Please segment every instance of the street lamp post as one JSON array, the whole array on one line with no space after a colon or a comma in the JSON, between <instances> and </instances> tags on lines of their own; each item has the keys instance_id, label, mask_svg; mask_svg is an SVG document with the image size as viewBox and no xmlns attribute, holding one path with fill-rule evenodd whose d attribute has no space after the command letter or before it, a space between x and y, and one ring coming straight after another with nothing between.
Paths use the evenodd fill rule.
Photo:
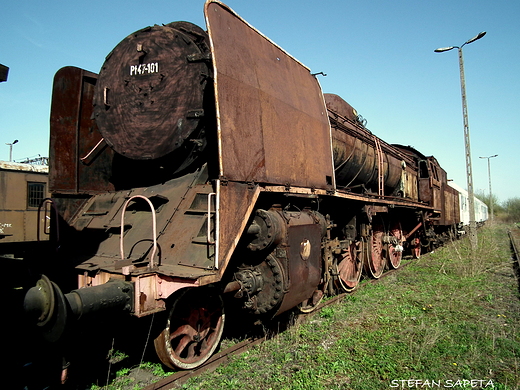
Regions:
<instances>
[{"instance_id":1,"label":"street lamp post","mask_svg":"<svg viewBox=\"0 0 520 390\"><path fill-rule=\"evenodd\" d=\"M10 149L9 152L9 161L12 162L12 151L13 145L19 142L18 140L15 140L11 143L6 143L6 145L8 145Z\"/></svg>"},{"instance_id":2,"label":"street lamp post","mask_svg":"<svg viewBox=\"0 0 520 390\"><path fill-rule=\"evenodd\" d=\"M497 155L498 154L486 157L478 157L482 159L487 159L488 167L489 188L489 195L490 209L491 221L495 220L494 219L494 203L492 193L491 177L490 164L490 159L499 156Z\"/></svg>"},{"instance_id":3,"label":"street lamp post","mask_svg":"<svg viewBox=\"0 0 520 390\"><path fill-rule=\"evenodd\" d=\"M466 96L463 57L462 49L465 45L482 38L487 32L481 32L476 36L467 41L462 46L453 46L435 49L434 51L438 53L449 51L455 48L458 49L462 99L464 130L465 152L467 176L468 197L469 215L470 218L469 225L470 246L474 251L477 247L477 238L475 214L474 203L474 195L472 175L470 144L470 138L468 118Z\"/></svg>"}]
</instances>

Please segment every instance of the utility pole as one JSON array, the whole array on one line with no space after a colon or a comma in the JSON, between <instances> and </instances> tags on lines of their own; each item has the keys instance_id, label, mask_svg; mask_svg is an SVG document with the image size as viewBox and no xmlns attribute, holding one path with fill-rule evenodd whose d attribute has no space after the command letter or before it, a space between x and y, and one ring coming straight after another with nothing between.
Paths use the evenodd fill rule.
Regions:
<instances>
[{"instance_id":1,"label":"utility pole","mask_svg":"<svg viewBox=\"0 0 520 390\"><path fill-rule=\"evenodd\" d=\"M489 187L489 191L490 211L490 218L492 222L494 219L494 202L492 193L491 176L490 163L490 159L499 156L497 155L498 154L487 157L478 157L482 159L487 159L488 169Z\"/></svg>"},{"instance_id":2,"label":"utility pole","mask_svg":"<svg viewBox=\"0 0 520 390\"><path fill-rule=\"evenodd\" d=\"M476 250L478 245L476 227L473 185L470 144L470 137L468 117L467 108L464 69L462 48L466 45L482 38L487 32L482 32L473 38L467 41L462 46L453 46L435 49L434 51L438 53L445 52L457 48L458 51L460 75L463 115L464 129L465 154L467 177L469 217L469 231L470 243L472 250Z\"/></svg>"}]
</instances>

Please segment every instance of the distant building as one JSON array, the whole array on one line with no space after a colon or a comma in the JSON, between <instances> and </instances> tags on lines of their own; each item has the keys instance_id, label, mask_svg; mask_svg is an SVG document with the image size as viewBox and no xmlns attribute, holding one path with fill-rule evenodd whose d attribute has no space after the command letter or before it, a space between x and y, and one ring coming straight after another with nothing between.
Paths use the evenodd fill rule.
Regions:
<instances>
[{"instance_id":1,"label":"distant building","mask_svg":"<svg viewBox=\"0 0 520 390\"><path fill-rule=\"evenodd\" d=\"M40 228L40 240L48 240L49 221L47 217L48 213L42 208L38 222L38 209L44 199L50 196L48 185L48 166L0 161L0 245L7 243L37 242L37 232Z\"/></svg>"}]
</instances>

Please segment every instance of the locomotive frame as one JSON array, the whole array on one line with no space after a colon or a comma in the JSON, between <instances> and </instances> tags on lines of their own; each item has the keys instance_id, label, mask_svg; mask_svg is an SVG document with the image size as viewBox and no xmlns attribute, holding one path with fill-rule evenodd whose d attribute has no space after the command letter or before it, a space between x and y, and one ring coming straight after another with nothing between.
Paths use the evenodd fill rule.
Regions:
<instances>
[{"instance_id":1,"label":"locomotive frame","mask_svg":"<svg viewBox=\"0 0 520 390\"><path fill-rule=\"evenodd\" d=\"M314 310L324 295L356 289L363 272L378 279L386 268L398 268L405 252L417 257L456 234L460 219L458 191L447 185L446 174L434 157L427 157L410 147L387 144L367 130L363 120L351 106L336 95L324 94L311 71L243 20L219 0L207 0L204 8L208 32L185 21L146 28L128 36L107 57L99 75L77 68L65 67L55 75L51 114L50 187L59 218L54 220L54 232L59 232L58 251L48 255L60 272L42 277L26 295L25 308L49 342L60 339L71 322L88 315L103 315L103 310L121 310L139 318L158 312L168 313L162 330L155 340L156 352L168 367L186 369L202 365L217 348L223 331L227 309L231 307L255 318L270 318L298 306L303 313ZM77 278L77 288L65 295L61 290L70 283L70 273Z\"/></svg>"}]
</instances>

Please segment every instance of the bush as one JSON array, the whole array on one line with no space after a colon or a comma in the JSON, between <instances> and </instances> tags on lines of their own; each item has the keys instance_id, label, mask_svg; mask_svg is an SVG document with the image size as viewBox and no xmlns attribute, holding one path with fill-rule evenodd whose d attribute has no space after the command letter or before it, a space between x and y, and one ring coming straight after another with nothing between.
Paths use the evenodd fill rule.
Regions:
<instances>
[{"instance_id":1,"label":"bush","mask_svg":"<svg viewBox=\"0 0 520 390\"><path fill-rule=\"evenodd\" d=\"M504 202L503 207L505 215L503 215L503 219L507 222L520 222L520 199L519 197L515 197L508 200Z\"/></svg>"}]
</instances>

